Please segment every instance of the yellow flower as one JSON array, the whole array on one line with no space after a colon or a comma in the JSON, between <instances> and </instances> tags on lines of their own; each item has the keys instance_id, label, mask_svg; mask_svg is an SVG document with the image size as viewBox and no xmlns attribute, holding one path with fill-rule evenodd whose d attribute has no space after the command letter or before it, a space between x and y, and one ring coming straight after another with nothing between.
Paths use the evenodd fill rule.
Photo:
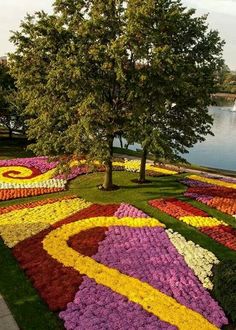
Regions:
<instances>
[{"instance_id":1,"label":"yellow flower","mask_svg":"<svg viewBox=\"0 0 236 330\"><path fill-rule=\"evenodd\" d=\"M225 223L224 222L212 217L208 217L192 216L184 216L186 217L181 217L178 219L194 227L212 227L222 225L228 225Z\"/></svg>"},{"instance_id":2,"label":"yellow flower","mask_svg":"<svg viewBox=\"0 0 236 330\"><path fill-rule=\"evenodd\" d=\"M216 179L209 178L196 175L191 175L187 178L194 180L204 182L218 186L220 186L230 188L236 189L236 183L233 183L220 180Z\"/></svg>"},{"instance_id":3,"label":"yellow flower","mask_svg":"<svg viewBox=\"0 0 236 330\"><path fill-rule=\"evenodd\" d=\"M146 167L147 170L153 171L159 173L161 173L169 175L175 175L179 173L175 171L174 171L159 167L151 165L152 164L147 164Z\"/></svg>"},{"instance_id":4,"label":"yellow flower","mask_svg":"<svg viewBox=\"0 0 236 330\"><path fill-rule=\"evenodd\" d=\"M32 170L29 168L22 166L11 166L7 167L0 167L0 182L3 183L17 183L21 184L34 183L48 180L52 178L54 178L53 177L55 173L55 169L50 170L45 173L44 173L32 178L26 178L32 174ZM9 171L13 171L18 172L17 174L11 173L11 177L5 177L3 174Z\"/></svg>"},{"instance_id":5,"label":"yellow flower","mask_svg":"<svg viewBox=\"0 0 236 330\"><path fill-rule=\"evenodd\" d=\"M3 239L6 245L10 247L14 246L19 242L47 228L52 224L64 219L70 215L79 211L91 205L90 203L78 198L74 198L60 201L50 204L17 210L12 211L8 213L0 215L0 235Z\"/></svg>"},{"instance_id":6,"label":"yellow flower","mask_svg":"<svg viewBox=\"0 0 236 330\"><path fill-rule=\"evenodd\" d=\"M133 218L97 217L71 223L63 226L49 233L43 241L43 247L51 256L59 262L68 267L72 267L81 273L86 275L100 284L112 289L113 291L126 297L131 301L139 304L145 310L157 316L158 318L171 324L182 330L187 330L191 329L196 330L202 329L207 330L214 330L218 328L212 324L200 314L180 304L173 298L161 292L147 283L140 280L121 273L117 270L106 266L89 257L85 257L76 251L69 247L67 243L70 237L75 235L84 230L99 226L121 226L140 227L151 226L153 227L161 225L158 220L147 218Z\"/></svg>"}]
</instances>

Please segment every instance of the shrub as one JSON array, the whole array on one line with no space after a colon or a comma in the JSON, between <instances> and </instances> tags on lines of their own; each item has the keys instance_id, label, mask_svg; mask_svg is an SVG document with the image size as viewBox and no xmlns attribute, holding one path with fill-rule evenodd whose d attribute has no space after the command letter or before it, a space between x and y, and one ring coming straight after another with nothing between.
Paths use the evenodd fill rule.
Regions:
<instances>
[{"instance_id":1,"label":"shrub","mask_svg":"<svg viewBox=\"0 0 236 330\"><path fill-rule=\"evenodd\" d=\"M233 322L236 322L236 259L224 261L217 265L215 269L215 275L213 280L214 286L214 294L216 298L224 309L230 316Z\"/></svg>"}]
</instances>

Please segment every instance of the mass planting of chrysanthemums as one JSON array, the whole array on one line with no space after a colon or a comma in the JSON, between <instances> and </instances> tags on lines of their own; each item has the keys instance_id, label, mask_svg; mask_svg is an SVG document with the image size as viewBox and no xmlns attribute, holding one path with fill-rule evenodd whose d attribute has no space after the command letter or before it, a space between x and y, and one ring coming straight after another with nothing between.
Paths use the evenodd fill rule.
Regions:
<instances>
[{"instance_id":1,"label":"mass planting of chrysanthemums","mask_svg":"<svg viewBox=\"0 0 236 330\"><path fill-rule=\"evenodd\" d=\"M228 322L224 312L210 293L213 288L213 267L220 262L213 253L186 239L178 233L168 229L157 219L151 218L140 210L126 203L101 205L88 202L75 196L68 196L42 200L23 204L0 207L0 237L6 246L11 249L14 256L50 310L57 313L67 330L134 329L154 330L159 329L219 329ZM69 179L95 171L104 171L103 165L96 161L91 166L85 160L73 161L70 165L70 171L65 174L59 174L57 161L51 162L45 157L28 158L0 161L0 200L4 200L50 193L65 190ZM176 199L162 199L148 202L154 207L191 226L231 249L236 251L236 230L224 222L212 217L189 204ZM189 186L186 195L222 210L232 215L236 215L236 207L232 201L236 199L236 181L228 179L196 176L191 176L182 181ZM139 172L140 161L134 160L118 159L113 162L114 170L120 171ZM146 169L149 176L173 175L177 172L148 163Z\"/></svg>"},{"instance_id":2,"label":"mass planting of chrysanthemums","mask_svg":"<svg viewBox=\"0 0 236 330\"><path fill-rule=\"evenodd\" d=\"M166 230L164 225L156 219L148 217L145 213L128 204L112 204L104 205L94 204L72 196L65 198L57 198L0 208L0 235L6 245L11 248L14 256L50 310L56 312L63 321L65 329L93 330L102 329L126 330L131 329L197 329L219 329L228 322L223 310L210 294L212 287L212 267L219 262L214 254L187 240L179 234L170 230ZM190 214L196 212L189 208Z\"/></svg>"},{"instance_id":3,"label":"mass planting of chrysanthemums","mask_svg":"<svg viewBox=\"0 0 236 330\"><path fill-rule=\"evenodd\" d=\"M146 167L147 174L151 176L157 174L157 173L165 175L172 175L177 174L177 172L166 168L159 167L150 163L148 163L147 162ZM140 160L125 160L124 163L124 167L126 171L135 172L139 172L140 170Z\"/></svg>"},{"instance_id":4,"label":"mass planting of chrysanthemums","mask_svg":"<svg viewBox=\"0 0 236 330\"><path fill-rule=\"evenodd\" d=\"M217 209L232 216L236 216L236 180L231 178L225 178L220 177L214 178L210 176L202 176L192 175L182 181L188 188L185 194L185 196L195 199L209 206Z\"/></svg>"},{"instance_id":5,"label":"mass planting of chrysanthemums","mask_svg":"<svg viewBox=\"0 0 236 330\"><path fill-rule=\"evenodd\" d=\"M232 227L228 224L220 220L213 217L209 217L207 213L187 203L174 198L170 198L166 199L157 199L149 201L150 205L187 224L196 228L201 232L207 235L219 243L233 250L236 250L236 229Z\"/></svg>"},{"instance_id":6,"label":"mass planting of chrysanthemums","mask_svg":"<svg viewBox=\"0 0 236 330\"><path fill-rule=\"evenodd\" d=\"M33 196L57 192L67 189L66 188L67 181L72 179L80 175L86 174L94 170L104 171L104 167L99 162L95 162L93 167L88 166L84 160L71 162L71 168L69 173L59 175L57 170L58 162L49 162L46 157L35 157L30 158L7 160L0 160L0 200L6 200L29 196ZM138 171L140 165L140 161L136 161L122 160L113 163L114 170ZM147 164L147 175L167 175L176 174L176 172L167 169L161 168L151 164Z\"/></svg>"}]
</instances>

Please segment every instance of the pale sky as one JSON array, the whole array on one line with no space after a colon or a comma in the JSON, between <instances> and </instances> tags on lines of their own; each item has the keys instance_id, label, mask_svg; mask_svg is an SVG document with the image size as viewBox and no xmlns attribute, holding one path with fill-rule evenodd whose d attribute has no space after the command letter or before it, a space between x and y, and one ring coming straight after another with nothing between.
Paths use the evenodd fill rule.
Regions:
<instances>
[{"instance_id":1,"label":"pale sky","mask_svg":"<svg viewBox=\"0 0 236 330\"><path fill-rule=\"evenodd\" d=\"M209 17L208 20L211 28L219 30L221 36L226 42L224 53L224 57L228 65L232 70L236 70L236 0L182 0L185 5L197 9L197 13L200 15L205 13L209 13ZM17 30L20 22L24 17L27 12L31 14L42 9L50 13L53 0L0 0L0 56L6 55L9 52L15 50L9 41L10 34L10 30Z\"/></svg>"}]
</instances>

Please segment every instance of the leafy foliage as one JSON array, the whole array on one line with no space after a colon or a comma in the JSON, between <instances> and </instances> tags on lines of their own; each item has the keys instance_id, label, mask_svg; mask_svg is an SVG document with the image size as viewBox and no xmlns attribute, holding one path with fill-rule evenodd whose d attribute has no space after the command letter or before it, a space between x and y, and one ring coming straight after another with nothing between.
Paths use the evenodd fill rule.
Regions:
<instances>
[{"instance_id":1,"label":"leafy foliage","mask_svg":"<svg viewBox=\"0 0 236 330\"><path fill-rule=\"evenodd\" d=\"M222 92L231 93L235 93L236 95L236 72L230 71L230 69L226 66L225 66L223 71L221 75L221 82L220 89Z\"/></svg>"},{"instance_id":2,"label":"leafy foliage","mask_svg":"<svg viewBox=\"0 0 236 330\"><path fill-rule=\"evenodd\" d=\"M25 18L19 31L12 36L12 40L16 46L16 52L10 56L11 70L16 80L21 96L27 103L25 114L29 117L27 135L33 141L32 150L41 155L55 155L62 154L67 156L85 154L91 159L101 159L107 167L107 175L103 185L107 188L112 186L112 169L111 164L113 137L123 134L130 140L141 142L143 147L171 155L176 151L184 150L210 131L211 118L207 114L207 106L209 102L209 94L213 91L215 78L214 74L221 63L222 44L216 31L209 31L205 17L196 18L193 10L187 10L179 0L128 0L89 1L81 0L55 0L53 15L40 12Z\"/></svg>"},{"instance_id":3,"label":"leafy foliage","mask_svg":"<svg viewBox=\"0 0 236 330\"><path fill-rule=\"evenodd\" d=\"M207 17L195 17L195 11L186 9L179 1L156 1L149 2L150 8L149 23L143 18L137 19L138 29L150 37L146 49L146 57L141 69L142 75L136 96L137 100L131 123L134 125L124 134L129 143L139 142L144 150L144 163L147 152L152 152L158 158L164 157L168 159L181 160L180 154L187 152L187 148L192 147L196 142L204 140L204 136L211 132L212 119L208 114L208 107L211 103L211 94L217 90L220 72L223 64L222 55L222 49L224 44L221 40L217 31L208 31ZM151 35L147 32L150 26L156 26ZM140 171L140 180L143 175L144 171ZM147 5L143 3L143 12Z\"/></svg>"},{"instance_id":4,"label":"leafy foliage","mask_svg":"<svg viewBox=\"0 0 236 330\"><path fill-rule=\"evenodd\" d=\"M235 291L236 285L236 260L228 260L222 262L216 267L214 279L214 293L217 299L230 316L234 323L236 321L236 289Z\"/></svg>"},{"instance_id":5,"label":"leafy foliage","mask_svg":"<svg viewBox=\"0 0 236 330\"><path fill-rule=\"evenodd\" d=\"M21 126L22 122L20 119L20 113L17 108L12 105L17 101L15 83L14 79L9 72L9 67L5 64L0 64L0 124L4 127L8 129L10 138L14 129L15 130Z\"/></svg>"}]
</instances>

